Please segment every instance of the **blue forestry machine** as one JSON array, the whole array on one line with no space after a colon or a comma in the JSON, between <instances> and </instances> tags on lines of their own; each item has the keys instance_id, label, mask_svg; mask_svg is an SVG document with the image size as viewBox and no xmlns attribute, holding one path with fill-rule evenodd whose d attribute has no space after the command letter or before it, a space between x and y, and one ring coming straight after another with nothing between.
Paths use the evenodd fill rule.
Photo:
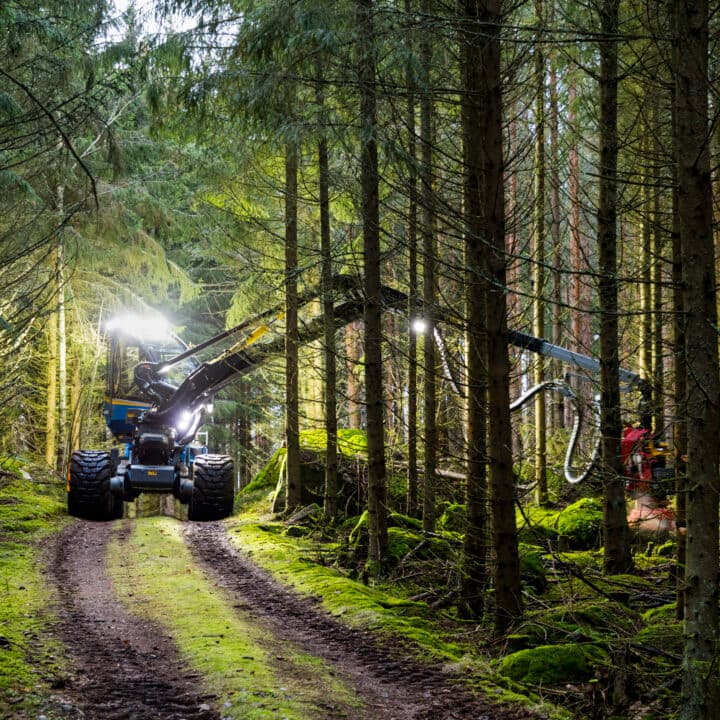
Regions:
<instances>
[{"instance_id":1,"label":"blue forestry machine","mask_svg":"<svg viewBox=\"0 0 720 720\"><path fill-rule=\"evenodd\" d=\"M285 314L277 306L259 314L190 348L166 329L154 328L148 321L135 318L130 324L113 319L107 325L106 397L103 411L108 429L125 450L78 450L72 453L67 480L68 513L76 517L103 521L122 518L125 501L132 501L142 493L171 494L188 507L189 520L208 521L226 518L233 510L235 483L233 462L230 456L207 453L207 448L194 442L197 431L217 392L238 377L247 373L284 352L285 335L273 327L282 323ZM565 477L574 483L588 476L594 457L579 476L575 473L572 461L583 420L583 408L567 382L553 379L535 386L510 407L516 411L540 391L557 391L572 403L575 419L566 454ZM599 361L523 333L509 331L507 340L517 347L559 360L577 369L594 374L599 371ZM334 278L335 297L334 320L337 329L363 317L365 306L361 285L354 277L339 275ZM321 338L324 332L323 315L316 315L299 324L299 339L302 344ZM384 285L381 300L385 310L407 313L408 295ZM452 371L441 335L435 330L444 372L457 393L463 392ZM202 363L195 357L202 351L239 336L230 347L211 360ZM626 389L637 389L644 397L648 386L636 373L620 371ZM308 306L320 297L315 287L299 297L299 306ZM646 466L664 464L664 455L656 453L645 456ZM441 320L453 320L436 308L435 315ZM640 425L648 427L649 421L644 418ZM642 438L649 439L649 429Z\"/></svg>"}]
</instances>

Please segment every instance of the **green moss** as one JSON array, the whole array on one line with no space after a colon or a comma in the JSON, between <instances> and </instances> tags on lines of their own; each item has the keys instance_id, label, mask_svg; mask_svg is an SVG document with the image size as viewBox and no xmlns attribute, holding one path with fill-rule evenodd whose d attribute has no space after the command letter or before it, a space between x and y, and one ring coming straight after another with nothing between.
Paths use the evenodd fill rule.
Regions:
<instances>
[{"instance_id":1,"label":"green moss","mask_svg":"<svg viewBox=\"0 0 720 720\"><path fill-rule=\"evenodd\" d=\"M55 659L61 656L60 648L52 638L50 627L54 620L50 613L48 600L53 594L44 581L40 548L52 532L61 528L67 520L63 488L56 486L38 485L30 480L5 477L0 492L0 565L2 572L0 586L0 715L5 717L5 702L12 702L12 711L8 710L8 716L23 709L38 708L42 706L41 696L48 693L47 678L63 674ZM21 467L15 464L13 472Z\"/></svg>"},{"instance_id":2,"label":"green moss","mask_svg":"<svg viewBox=\"0 0 720 720\"><path fill-rule=\"evenodd\" d=\"M648 610L642 614L642 620L646 623L652 623L671 622L677 619L677 606L675 602L667 604Z\"/></svg>"},{"instance_id":3,"label":"green moss","mask_svg":"<svg viewBox=\"0 0 720 720\"><path fill-rule=\"evenodd\" d=\"M277 484L286 453L285 448L280 448L273 453L270 459L250 483L241 490L242 494L249 494L259 490L269 490L274 489Z\"/></svg>"},{"instance_id":4,"label":"green moss","mask_svg":"<svg viewBox=\"0 0 720 720\"><path fill-rule=\"evenodd\" d=\"M568 682L583 682L592 678L598 668L609 663L609 658L604 651L594 645L566 644L541 646L518 651L507 656L501 661L499 673L517 682L543 686L564 684Z\"/></svg>"},{"instance_id":5,"label":"green moss","mask_svg":"<svg viewBox=\"0 0 720 720\"><path fill-rule=\"evenodd\" d=\"M558 511L534 506L525 508L524 507L522 513L519 509L516 514L516 519L519 537L519 541L526 544L543 544L548 540L556 542L558 538L557 521Z\"/></svg>"},{"instance_id":6,"label":"green moss","mask_svg":"<svg viewBox=\"0 0 720 720\"><path fill-rule=\"evenodd\" d=\"M400 513L393 512L388 514L388 526L393 527L397 527L420 531L422 530L422 521Z\"/></svg>"},{"instance_id":7,"label":"green moss","mask_svg":"<svg viewBox=\"0 0 720 720\"><path fill-rule=\"evenodd\" d=\"M350 543L356 545L361 542L363 538L367 539L368 525L368 512L366 509L357 519L353 528L349 536Z\"/></svg>"},{"instance_id":8,"label":"green moss","mask_svg":"<svg viewBox=\"0 0 720 720\"><path fill-rule=\"evenodd\" d=\"M322 660L299 652L282 638L268 633L267 628L255 624L252 610L245 611L233 606L232 600L204 576L193 562L181 536L181 524L172 518L146 518L136 525L126 547L117 540L110 547L110 572L118 595L131 611L150 618L167 629L190 665L202 674L207 691L217 696L224 715L256 720L284 717L290 720L303 720L309 716L320 716L328 693L351 714L360 703L350 689L334 678L332 671ZM202 632L198 632L198 618L202 618Z\"/></svg>"},{"instance_id":9,"label":"green moss","mask_svg":"<svg viewBox=\"0 0 720 720\"><path fill-rule=\"evenodd\" d=\"M602 544L603 511L600 499L594 498L582 498L559 512L557 520L557 528L560 535L568 538L571 546L577 549L588 549L598 547Z\"/></svg>"},{"instance_id":10,"label":"green moss","mask_svg":"<svg viewBox=\"0 0 720 720\"><path fill-rule=\"evenodd\" d=\"M521 580L526 587L537 593L542 593L547 586L547 574L543 559L543 553L542 549L535 546L521 544L519 548Z\"/></svg>"},{"instance_id":11,"label":"green moss","mask_svg":"<svg viewBox=\"0 0 720 720\"><path fill-rule=\"evenodd\" d=\"M440 627L427 620L428 608L426 604L395 597L379 587L371 587L352 580L336 569L316 564L313 559L316 555L314 547L307 540L274 535L262 531L252 522L230 521L230 539L246 552L251 552L253 560L270 571L280 581L293 587L302 594L322 597L327 611L351 625L373 629L389 635L403 637L433 656L446 661L458 658L461 654L461 648L446 638ZM362 517L356 526L359 533L366 520ZM397 529L399 539L403 530Z\"/></svg>"},{"instance_id":12,"label":"green moss","mask_svg":"<svg viewBox=\"0 0 720 720\"><path fill-rule=\"evenodd\" d=\"M441 530L461 533L465 531L466 523L466 505L462 504L454 503L447 505L437 522L437 529Z\"/></svg>"},{"instance_id":13,"label":"green moss","mask_svg":"<svg viewBox=\"0 0 720 720\"><path fill-rule=\"evenodd\" d=\"M517 519L520 541L529 544L542 544L546 541L557 542L561 537L565 538L571 549L588 549L600 547L602 535L603 515L600 500L593 498L583 498L561 510L533 507L524 508L522 512L518 511Z\"/></svg>"},{"instance_id":14,"label":"green moss","mask_svg":"<svg viewBox=\"0 0 720 720\"><path fill-rule=\"evenodd\" d=\"M529 613L525 621L516 630L517 637L513 640L515 647L541 645L565 641L571 636L578 641L599 640L609 637L628 636L634 633L639 619L636 615L617 603L604 600L585 600L561 607L554 606L548 609Z\"/></svg>"},{"instance_id":15,"label":"green moss","mask_svg":"<svg viewBox=\"0 0 720 720\"><path fill-rule=\"evenodd\" d=\"M664 651L680 655L682 655L684 646L683 627L683 622L674 619L671 621L664 621L660 623L648 625L642 629L634 636L633 641L640 645L645 645L658 648Z\"/></svg>"}]
</instances>

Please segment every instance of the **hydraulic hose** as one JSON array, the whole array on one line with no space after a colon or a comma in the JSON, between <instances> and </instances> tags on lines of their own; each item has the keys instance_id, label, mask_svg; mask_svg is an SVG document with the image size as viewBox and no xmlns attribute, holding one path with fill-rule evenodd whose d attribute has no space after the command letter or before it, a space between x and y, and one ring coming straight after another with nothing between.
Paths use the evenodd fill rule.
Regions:
<instances>
[{"instance_id":1,"label":"hydraulic hose","mask_svg":"<svg viewBox=\"0 0 720 720\"><path fill-rule=\"evenodd\" d=\"M573 411L573 425L564 460L564 476L569 483L576 484L586 480L598 460L600 453L601 437L597 439L591 458L586 464L583 470L578 476L573 473L573 460L583 424L583 409L577 395L566 381L558 379L541 382L530 389L511 404L510 409L513 412L520 409L539 393L546 391L557 392L570 401ZM593 410L597 415L597 406L593 404Z\"/></svg>"}]
</instances>

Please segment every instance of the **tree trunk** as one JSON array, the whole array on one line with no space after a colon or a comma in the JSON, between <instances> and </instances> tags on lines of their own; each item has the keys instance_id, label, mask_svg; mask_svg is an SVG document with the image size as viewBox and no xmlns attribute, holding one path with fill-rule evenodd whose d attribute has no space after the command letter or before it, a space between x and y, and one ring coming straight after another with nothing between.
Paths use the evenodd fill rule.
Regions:
<instances>
[{"instance_id":1,"label":"tree trunk","mask_svg":"<svg viewBox=\"0 0 720 720\"><path fill-rule=\"evenodd\" d=\"M360 91L360 115L362 144L361 151L361 187L364 245L365 321L365 396L367 413L368 461L368 503L369 539L368 572L375 575L382 575L387 553L387 522L385 452L383 420L381 293L379 211L379 178L377 149L376 88L376 51L372 0L358 0L358 76Z\"/></svg>"},{"instance_id":2,"label":"tree trunk","mask_svg":"<svg viewBox=\"0 0 720 720\"><path fill-rule=\"evenodd\" d=\"M586 241L581 230L581 200L579 152L579 133L575 130L576 116L576 89L571 76L568 99L569 111L569 124L572 129L572 137L569 152L569 165L568 192L570 208L569 218L570 234L570 266L571 276L569 301L572 308L570 348L582 354L593 355L589 313L590 309L588 259L589 255ZM581 400L588 400L590 393L588 384L574 377L571 382L573 388Z\"/></svg>"},{"instance_id":3,"label":"tree trunk","mask_svg":"<svg viewBox=\"0 0 720 720\"><path fill-rule=\"evenodd\" d=\"M632 565L625 502L625 487L620 449L622 426L620 403L619 376L617 249L617 162L618 148L617 127L618 53L616 41L600 42L600 179L598 217L600 327L601 402L601 426L604 498L604 571L609 574L626 573ZM618 0L604 0L600 9L601 32L604 37L615 38L618 30Z\"/></svg>"},{"instance_id":4,"label":"tree trunk","mask_svg":"<svg viewBox=\"0 0 720 720\"><path fill-rule=\"evenodd\" d=\"M357 375L359 362L361 354L359 335L359 323L349 323L345 329L346 382L347 386L348 427L352 429L359 429L363 426L362 415L362 408L360 400L361 390Z\"/></svg>"},{"instance_id":5,"label":"tree trunk","mask_svg":"<svg viewBox=\"0 0 720 720\"><path fill-rule=\"evenodd\" d=\"M501 49L500 36L501 0L462 0L463 21L480 69L477 78L480 86L475 94L476 112L474 117L475 131L482 140L470 149L474 156L472 164L480 170L477 185L478 205L481 221L479 243L487 261L488 292L486 298L488 407L493 408L488 417L488 447L489 479L493 545L495 554L495 630L503 633L522 611L517 533L515 514L515 481L511 449L512 439L509 404L509 364L507 334L505 218L503 168ZM472 332L478 318L468 318L468 332ZM474 292L471 273L468 278L468 292Z\"/></svg>"},{"instance_id":6,"label":"tree trunk","mask_svg":"<svg viewBox=\"0 0 720 720\"><path fill-rule=\"evenodd\" d=\"M653 179L648 170L643 179L641 246L640 290L641 322L639 369L641 375L652 383L654 379L652 361L653 340L652 301L652 270L653 266L651 216L651 186ZM648 137L651 132L650 128L646 128L646 138L643 144L646 154L648 150Z\"/></svg>"},{"instance_id":7,"label":"tree trunk","mask_svg":"<svg viewBox=\"0 0 720 720\"><path fill-rule=\"evenodd\" d=\"M57 257L58 287L58 455L56 461L56 468L61 478L65 476L67 451L69 443L69 433L67 401L68 395L67 368L67 348L66 315L64 257L64 251L62 237L58 240Z\"/></svg>"},{"instance_id":8,"label":"tree trunk","mask_svg":"<svg viewBox=\"0 0 720 720\"><path fill-rule=\"evenodd\" d=\"M545 91L545 62L540 43L536 42L534 47L536 80L535 99L535 142L534 187L533 248L533 334L540 339L545 335L544 315L545 311L544 293L545 277L545 107L544 99ZM546 408L546 397L544 392L540 392L534 398L535 420L535 497L538 505L546 505L548 500L547 493L546 433L547 429ZM534 384L540 384L545 380L545 365L543 356L539 355L534 359ZM542 0L535 0L536 18L539 28L543 22L543 13Z\"/></svg>"},{"instance_id":9,"label":"tree trunk","mask_svg":"<svg viewBox=\"0 0 720 720\"><path fill-rule=\"evenodd\" d=\"M687 524L686 501L686 492L687 470L685 460L687 453L687 423L686 412L687 390L687 373L683 289L683 272L682 251L680 241L679 192L677 180L677 164L674 169L672 249L673 265L672 269L673 291L673 341L674 411L673 442L675 458L676 494L676 525L679 530L677 540L676 616L678 620L684 619L685 601L685 585L684 570L686 562L686 536L684 530ZM673 126L675 113L673 109Z\"/></svg>"},{"instance_id":10,"label":"tree trunk","mask_svg":"<svg viewBox=\"0 0 720 720\"><path fill-rule=\"evenodd\" d=\"M321 117L320 136L318 148L320 224L322 275L322 293L324 332L324 408L326 439L324 506L325 515L329 518L334 518L337 513L337 483L338 465L337 442L336 365L335 331L333 294L333 267L330 226L329 165L327 141L324 134L324 118ZM317 71L316 100L322 114L324 110L323 73L322 64L318 61Z\"/></svg>"},{"instance_id":11,"label":"tree trunk","mask_svg":"<svg viewBox=\"0 0 720 720\"><path fill-rule=\"evenodd\" d=\"M45 443L45 460L49 471L53 472L56 468L57 456L58 416L57 397L58 389L57 382L58 360L58 330L57 313L53 312L48 316L47 333L48 350L47 371L47 389Z\"/></svg>"},{"instance_id":12,"label":"tree trunk","mask_svg":"<svg viewBox=\"0 0 720 720\"><path fill-rule=\"evenodd\" d=\"M562 316L563 296L562 280L563 256L564 250L561 238L560 209L560 187L559 117L557 77L554 58L550 65L550 192L551 230L553 261L552 277L553 281L552 316L552 343L563 346ZM564 402L560 394L554 394L551 406L551 427L555 430L564 428ZM563 370L561 361L553 360L551 364L551 377L556 378L562 377Z\"/></svg>"},{"instance_id":13,"label":"tree trunk","mask_svg":"<svg viewBox=\"0 0 720 720\"><path fill-rule=\"evenodd\" d=\"M652 206L653 238L653 254L654 260L652 272L653 340L652 360L653 372L653 426L658 433L665 433L665 373L664 350L664 329L666 318L663 314L664 298L663 285L665 260L664 256L666 236L662 221L660 191L656 190L653 195ZM653 133L652 152L654 157L660 157L663 152L658 139ZM654 124L657 128L660 122L658 102L654 101L653 114ZM656 162L653 166L655 179L660 177L660 169Z\"/></svg>"},{"instance_id":14,"label":"tree trunk","mask_svg":"<svg viewBox=\"0 0 720 720\"><path fill-rule=\"evenodd\" d=\"M286 147L285 170L285 310L286 332L285 350L286 412L286 510L291 511L301 504L301 492L299 430L298 333L297 244L297 191L298 157L296 144L289 142Z\"/></svg>"},{"instance_id":15,"label":"tree trunk","mask_svg":"<svg viewBox=\"0 0 720 720\"><path fill-rule=\"evenodd\" d=\"M467 0L462 5L463 18L460 51L462 74L461 116L463 139L464 179L465 280L467 331L467 417L466 530L464 538L460 610L467 616L480 616L484 608L484 598L488 581L487 417L487 335L484 322L487 312L486 302L488 289L486 256L483 244L487 229L483 221L483 206L480 189L484 180L482 158L476 151L485 141L478 118L483 110L479 104L483 87L482 66L482 46L476 34L478 21L474 3Z\"/></svg>"},{"instance_id":16,"label":"tree trunk","mask_svg":"<svg viewBox=\"0 0 720 720\"><path fill-rule=\"evenodd\" d=\"M418 502L417 420L418 397L417 392L417 331L413 324L417 314L418 281L417 276L417 174L415 166L417 154L416 149L415 96L414 89L416 85L412 66L409 62L406 72L408 90L407 105L407 125L409 170L408 175L409 189L408 193L407 242L409 259L408 278L408 368L407 411L408 423L407 433L408 441L408 473L406 503L406 513L413 518L417 514ZM410 17L412 9L411 0L405 0L405 12ZM412 50L412 35L408 41Z\"/></svg>"},{"instance_id":17,"label":"tree trunk","mask_svg":"<svg viewBox=\"0 0 720 720\"><path fill-rule=\"evenodd\" d=\"M681 720L713 720L720 716L716 646L718 635L718 446L715 440L720 432L717 317L708 116L708 0L699 0L694 3L676 3L677 53L675 105L676 109L676 129L675 146L678 171L680 235L682 258L687 378L687 533L682 703Z\"/></svg>"},{"instance_id":18,"label":"tree trunk","mask_svg":"<svg viewBox=\"0 0 720 720\"><path fill-rule=\"evenodd\" d=\"M436 358L434 333L435 329L436 275L435 267L436 259L434 225L433 163L432 150L432 98L430 73L432 58L431 34L429 26L421 35L420 50L422 77L422 94L420 102L421 144L422 239L423 243L423 297L425 328L423 340L424 454L423 493L423 529L431 533L435 528L435 492L438 446L437 415ZM430 1L423 0L423 14L428 20L431 12Z\"/></svg>"}]
</instances>

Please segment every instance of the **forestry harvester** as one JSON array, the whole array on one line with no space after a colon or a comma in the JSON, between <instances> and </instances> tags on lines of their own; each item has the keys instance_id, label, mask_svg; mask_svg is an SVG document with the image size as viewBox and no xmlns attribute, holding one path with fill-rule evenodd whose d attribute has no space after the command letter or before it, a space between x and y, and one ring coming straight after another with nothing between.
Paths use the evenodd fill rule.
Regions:
<instances>
[{"instance_id":1,"label":"forestry harvester","mask_svg":"<svg viewBox=\"0 0 720 720\"><path fill-rule=\"evenodd\" d=\"M235 487L234 463L229 456L209 453L206 447L195 442L197 431L217 392L234 380L283 353L285 340L282 328L284 314L278 306L253 317L190 348L168 330L140 318L114 318L107 325L106 394L103 413L110 433L125 449L73 451L68 471L68 510L71 515L96 520L110 520L122 517L124 501L132 501L142 493L171 494L187 507L190 520L217 520L232 513ZM643 411L639 430L628 428L622 445L628 480L637 490L644 483L649 493L655 478L666 475L665 460L668 453L653 442L648 419ZM574 473L572 460L582 425L583 409L579 400L566 380L551 380L534 387L513 404L512 409L520 408L540 391L559 391L573 406L575 419L565 461L565 475L569 482L579 482L589 473L594 457L579 476ZM514 346L556 359L585 372L596 373L600 366L596 360L522 333L511 331L508 339ZM337 329L363 317L365 305L361 287L355 279L347 276L335 277L334 321ZM392 288L382 287L381 303L386 310L407 313L408 295ZM299 341L304 344L322 337L324 330L323 316L313 316L299 325ZM457 393L462 391L452 372L451 363L440 334L435 331L444 372ZM622 370L620 379L626 389L637 389L645 398L647 386L636 373ZM196 355L227 340L233 344L212 359L201 363ZM299 298L300 307L312 307L320 292L313 288ZM451 319L437 309L435 314L441 321Z\"/></svg>"}]
</instances>

